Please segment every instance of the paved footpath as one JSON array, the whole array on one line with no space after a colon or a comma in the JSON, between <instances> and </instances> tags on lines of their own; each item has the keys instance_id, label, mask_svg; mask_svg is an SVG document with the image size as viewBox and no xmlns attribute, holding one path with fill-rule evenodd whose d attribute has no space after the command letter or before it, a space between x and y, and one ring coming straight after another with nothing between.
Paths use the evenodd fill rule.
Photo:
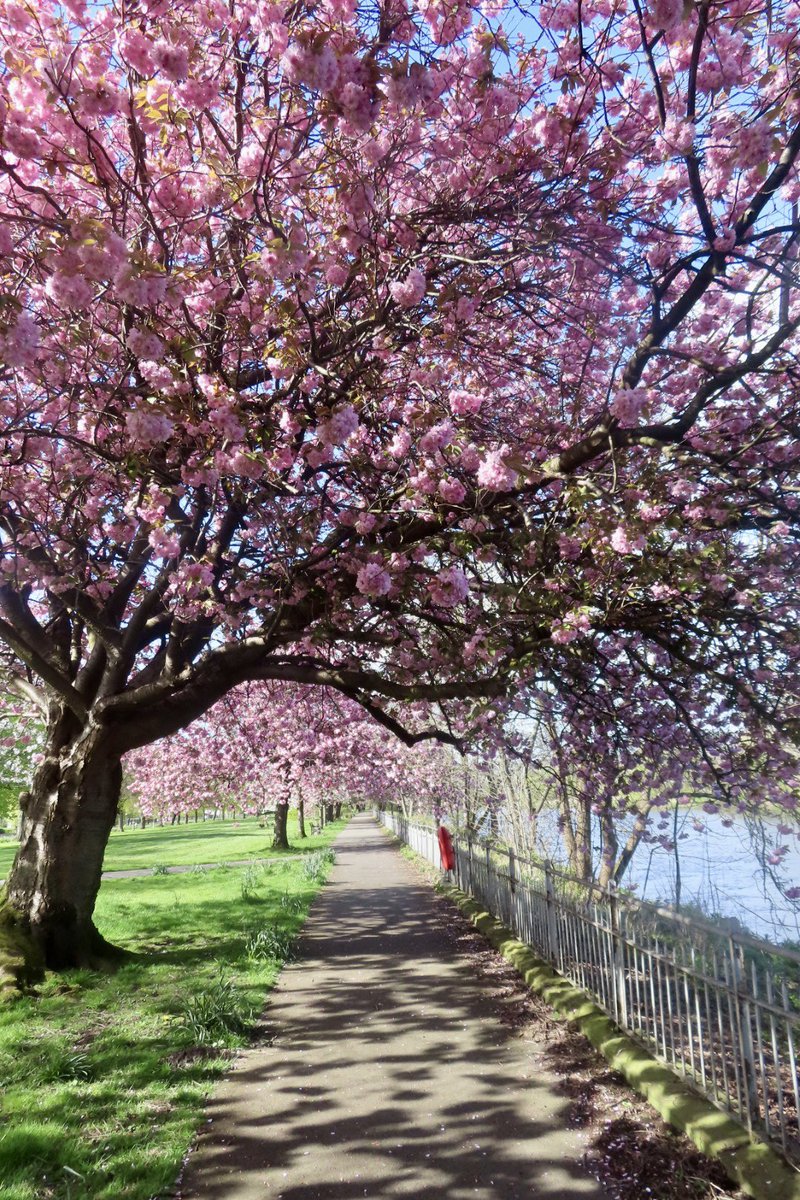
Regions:
<instances>
[{"instance_id":1,"label":"paved footpath","mask_svg":"<svg viewBox=\"0 0 800 1200\"><path fill-rule=\"evenodd\" d=\"M577 1132L565 1126L566 1101L555 1091L555 1079L527 1040L513 1037L498 1024L486 993L444 934L440 909L431 892L369 816L357 816L336 841L337 861L307 920L298 961L286 967L265 1011L261 1043L245 1051L209 1103L207 1123L187 1164L179 1193L183 1200L345 1200L414 1197L423 1200L533 1200L603 1200L603 1189L579 1164L583 1148Z\"/></svg>"}]
</instances>

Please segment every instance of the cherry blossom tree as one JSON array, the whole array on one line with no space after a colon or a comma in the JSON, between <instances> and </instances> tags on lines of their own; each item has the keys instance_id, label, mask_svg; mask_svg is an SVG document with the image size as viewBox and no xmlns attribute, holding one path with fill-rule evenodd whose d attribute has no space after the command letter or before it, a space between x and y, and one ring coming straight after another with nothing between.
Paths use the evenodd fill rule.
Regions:
<instances>
[{"instance_id":1,"label":"cherry blossom tree","mask_svg":"<svg viewBox=\"0 0 800 1200\"><path fill-rule=\"evenodd\" d=\"M25 804L22 840L2 914L54 966L93 961L110 951L91 921L104 851L118 802L122 755L187 726L237 684L257 679L333 686L409 741L491 726L505 692L524 705L556 694L592 711L595 685L670 713L682 761L732 788L717 710L729 712L754 771L766 765L778 791L791 785L795 765L783 742L797 732L796 493L800 391L797 386L798 5L786 2L592 0L517 7L457 0L325 0L315 7L245 0L39 3L0 2L0 241L3 458L0 470L0 635L17 689L40 707L47 747ZM434 727L403 722L399 702L440 703Z\"/></svg>"},{"instance_id":2,"label":"cherry blossom tree","mask_svg":"<svg viewBox=\"0 0 800 1200\"><path fill-rule=\"evenodd\" d=\"M429 811L432 805L450 794L456 775L454 753L429 743L411 748L369 716L361 705L331 689L273 682L241 684L217 702L202 718L172 736L134 751L123 761L130 787L144 815L173 818L197 811L198 806L226 805L246 815L275 809L274 847L288 849L287 818L289 807L297 808L300 834L305 837L304 816L314 808L331 811L350 799L370 804L400 803Z\"/></svg>"}]
</instances>

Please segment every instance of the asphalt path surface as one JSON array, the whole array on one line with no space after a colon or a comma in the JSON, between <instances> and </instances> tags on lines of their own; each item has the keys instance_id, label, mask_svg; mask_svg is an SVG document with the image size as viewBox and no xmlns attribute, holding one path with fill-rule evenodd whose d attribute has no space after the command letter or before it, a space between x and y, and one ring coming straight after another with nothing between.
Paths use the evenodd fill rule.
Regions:
<instances>
[{"instance_id":1,"label":"asphalt path surface","mask_svg":"<svg viewBox=\"0 0 800 1200\"><path fill-rule=\"evenodd\" d=\"M497 1022L487 990L448 938L441 904L370 816L356 817L336 841L337 861L308 918L298 960L287 966L270 998L256 1044L243 1052L208 1104L205 1125L185 1167L177 1194L184 1200L340 1200L414 1197L423 1200L532 1200L604 1200L605 1193L580 1163L584 1149L579 1132L566 1124L567 1100L557 1092L558 1081L529 1040L516 1037Z\"/></svg>"}]
</instances>

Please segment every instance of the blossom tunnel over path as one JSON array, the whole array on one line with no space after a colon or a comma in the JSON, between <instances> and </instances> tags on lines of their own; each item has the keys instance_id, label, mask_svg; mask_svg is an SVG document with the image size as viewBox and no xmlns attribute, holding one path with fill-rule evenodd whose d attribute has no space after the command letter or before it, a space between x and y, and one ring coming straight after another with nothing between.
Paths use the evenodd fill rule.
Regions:
<instances>
[{"instance_id":1,"label":"blossom tunnel over path","mask_svg":"<svg viewBox=\"0 0 800 1200\"><path fill-rule=\"evenodd\" d=\"M23 836L0 919L14 945L35 946L52 967L95 961L109 952L91 922L105 845L117 811L121 756L189 725L236 685L255 680L329 685L412 742L436 733L455 741L490 728L503 705L556 708L558 719L664 771L690 772L732 803L759 779L760 796L785 805L797 773L797 480L800 389L797 385L798 17L797 4L609 0L572 7L435 0L259 5L248 0L98 5L44 1L34 6L0 2L0 157L0 362L0 639L5 673L46 722L45 753L23 805Z\"/></svg>"}]
</instances>

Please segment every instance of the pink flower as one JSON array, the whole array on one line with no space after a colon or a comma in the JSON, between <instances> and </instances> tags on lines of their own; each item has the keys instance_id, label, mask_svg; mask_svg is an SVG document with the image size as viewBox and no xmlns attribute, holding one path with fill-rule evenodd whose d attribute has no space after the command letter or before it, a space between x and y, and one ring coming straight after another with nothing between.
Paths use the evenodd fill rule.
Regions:
<instances>
[{"instance_id":1,"label":"pink flower","mask_svg":"<svg viewBox=\"0 0 800 1200\"><path fill-rule=\"evenodd\" d=\"M623 526L618 526L611 535L610 544L615 551L620 554L629 554L643 549L645 542L644 537L640 535L631 539L628 533Z\"/></svg>"},{"instance_id":2,"label":"pink flower","mask_svg":"<svg viewBox=\"0 0 800 1200\"><path fill-rule=\"evenodd\" d=\"M746 127L742 127L739 131L736 150L736 159L737 165L745 168L750 167L756 167L769 161L772 155L775 136L772 124L768 119L764 118Z\"/></svg>"},{"instance_id":3,"label":"pink flower","mask_svg":"<svg viewBox=\"0 0 800 1200\"><path fill-rule=\"evenodd\" d=\"M17 120L12 118L6 126L3 134L5 147L13 154L20 158L27 159L35 159L41 148L41 143L39 137L33 130L21 127Z\"/></svg>"},{"instance_id":4,"label":"pink flower","mask_svg":"<svg viewBox=\"0 0 800 1200\"><path fill-rule=\"evenodd\" d=\"M423 272L417 268L411 268L403 282L392 282L389 286L390 294L397 305L402 308L411 308L418 304L424 297L426 288L426 278Z\"/></svg>"},{"instance_id":5,"label":"pink flower","mask_svg":"<svg viewBox=\"0 0 800 1200\"><path fill-rule=\"evenodd\" d=\"M134 444L143 447L147 447L166 441L172 433L174 428L172 421L163 414L154 409L137 409L128 414L126 418L126 426L128 434Z\"/></svg>"},{"instance_id":6,"label":"pink flower","mask_svg":"<svg viewBox=\"0 0 800 1200\"><path fill-rule=\"evenodd\" d=\"M510 491L516 486L518 479L517 473L507 466L502 455L509 452L507 447L503 447L499 450L489 452L480 464L477 473L477 480L479 485L489 491Z\"/></svg>"},{"instance_id":7,"label":"pink flower","mask_svg":"<svg viewBox=\"0 0 800 1200\"><path fill-rule=\"evenodd\" d=\"M478 306L478 302L476 298L463 296L458 299L456 310L456 316L457 320L467 322L471 320L474 316Z\"/></svg>"},{"instance_id":8,"label":"pink flower","mask_svg":"<svg viewBox=\"0 0 800 1200\"><path fill-rule=\"evenodd\" d=\"M0 352L5 363L11 367L22 367L31 365L35 359L40 343L40 330L33 318L27 312L21 312L14 323L10 326L0 338Z\"/></svg>"},{"instance_id":9,"label":"pink flower","mask_svg":"<svg viewBox=\"0 0 800 1200\"><path fill-rule=\"evenodd\" d=\"M407 429L400 429L394 436L388 447L389 453L394 458L402 458L406 456L411 446L411 436Z\"/></svg>"},{"instance_id":10,"label":"pink flower","mask_svg":"<svg viewBox=\"0 0 800 1200\"><path fill-rule=\"evenodd\" d=\"M580 540L564 534L560 534L558 540L559 550L562 558L569 561L574 561L580 556L582 549L582 544Z\"/></svg>"},{"instance_id":11,"label":"pink flower","mask_svg":"<svg viewBox=\"0 0 800 1200\"><path fill-rule=\"evenodd\" d=\"M440 571L434 580L430 582L428 586L432 601L440 607L449 608L455 607L466 599L469 593L469 581L461 567L451 566Z\"/></svg>"},{"instance_id":12,"label":"pink flower","mask_svg":"<svg viewBox=\"0 0 800 1200\"><path fill-rule=\"evenodd\" d=\"M454 430L452 425L448 420L434 426L425 433L420 440L419 445L422 452L428 454L446 448L452 440L454 435Z\"/></svg>"},{"instance_id":13,"label":"pink flower","mask_svg":"<svg viewBox=\"0 0 800 1200\"><path fill-rule=\"evenodd\" d=\"M139 371L147 383L156 391L163 391L172 388L175 382L172 372L165 364L142 359L139 363Z\"/></svg>"},{"instance_id":14,"label":"pink flower","mask_svg":"<svg viewBox=\"0 0 800 1200\"><path fill-rule=\"evenodd\" d=\"M464 499L466 495L466 489L460 481L450 476L443 478L440 482L438 488L439 493L444 501L449 504L460 504Z\"/></svg>"},{"instance_id":15,"label":"pink flower","mask_svg":"<svg viewBox=\"0 0 800 1200\"><path fill-rule=\"evenodd\" d=\"M458 416L477 413L481 408L483 401L483 397L476 393L463 390L454 390L450 396L450 406L453 413Z\"/></svg>"},{"instance_id":16,"label":"pink flower","mask_svg":"<svg viewBox=\"0 0 800 1200\"><path fill-rule=\"evenodd\" d=\"M635 422L638 418L648 399L647 389L639 388L634 389L621 389L614 399L612 406L612 413L625 425L629 425Z\"/></svg>"},{"instance_id":17,"label":"pink flower","mask_svg":"<svg viewBox=\"0 0 800 1200\"><path fill-rule=\"evenodd\" d=\"M45 286L45 292L59 307L78 310L88 308L94 297L94 289L89 281L79 275L69 271L56 271L48 279Z\"/></svg>"},{"instance_id":18,"label":"pink flower","mask_svg":"<svg viewBox=\"0 0 800 1200\"><path fill-rule=\"evenodd\" d=\"M178 556L180 552L180 542L178 537L173 533L168 533L164 528L158 528L151 531L148 538L149 543L158 555L164 558L174 558Z\"/></svg>"},{"instance_id":19,"label":"pink flower","mask_svg":"<svg viewBox=\"0 0 800 1200\"><path fill-rule=\"evenodd\" d=\"M669 149L676 154L685 155L691 151L694 139L695 129L693 123L672 114L667 119L662 135Z\"/></svg>"},{"instance_id":20,"label":"pink flower","mask_svg":"<svg viewBox=\"0 0 800 1200\"><path fill-rule=\"evenodd\" d=\"M363 133L368 131L378 110L373 101L369 90L353 81L348 81L338 94L337 98L342 109L346 123L350 126L352 131Z\"/></svg>"},{"instance_id":21,"label":"pink flower","mask_svg":"<svg viewBox=\"0 0 800 1200\"><path fill-rule=\"evenodd\" d=\"M152 74L153 68L152 44L140 30L135 28L129 28L118 39L117 48L121 57L141 75L148 76Z\"/></svg>"},{"instance_id":22,"label":"pink flower","mask_svg":"<svg viewBox=\"0 0 800 1200\"><path fill-rule=\"evenodd\" d=\"M127 334L127 344L130 350L139 358L158 362L164 355L164 343L155 333L133 329Z\"/></svg>"},{"instance_id":23,"label":"pink flower","mask_svg":"<svg viewBox=\"0 0 800 1200\"><path fill-rule=\"evenodd\" d=\"M152 49L153 61L169 79L176 81L185 80L188 74L188 54L185 48L176 45L163 38L155 42Z\"/></svg>"},{"instance_id":24,"label":"pink flower","mask_svg":"<svg viewBox=\"0 0 800 1200\"><path fill-rule=\"evenodd\" d=\"M562 620L554 622L551 628L551 640L557 644L569 644L591 628L591 622L589 614L582 610L571 610L565 614Z\"/></svg>"},{"instance_id":25,"label":"pink flower","mask_svg":"<svg viewBox=\"0 0 800 1200\"><path fill-rule=\"evenodd\" d=\"M116 290L120 299L133 306L144 308L156 306L165 298L167 281L165 276L155 275L137 277L125 271L115 281Z\"/></svg>"},{"instance_id":26,"label":"pink flower","mask_svg":"<svg viewBox=\"0 0 800 1200\"><path fill-rule=\"evenodd\" d=\"M330 445L342 445L356 432L359 426L358 417L352 405L346 405L334 412L326 423L320 427L320 435L325 442Z\"/></svg>"},{"instance_id":27,"label":"pink flower","mask_svg":"<svg viewBox=\"0 0 800 1200\"><path fill-rule=\"evenodd\" d=\"M684 0L650 0L649 9L652 23L657 29L670 30L674 28L684 20Z\"/></svg>"},{"instance_id":28,"label":"pink flower","mask_svg":"<svg viewBox=\"0 0 800 1200\"><path fill-rule=\"evenodd\" d=\"M377 597L387 594L391 588L392 584L391 575L378 563L373 562L363 565L359 570L356 577L356 585L359 592L366 596Z\"/></svg>"},{"instance_id":29,"label":"pink flower","mask_svg":"<svg viewBox=\"0 0 800 1200\"><path fill-rule=\"evenodd\" d=\"M342 287L347 281L349 273L346 267L340 264L332 264L326 269L325 274L326 281L334 287Z\"/></svg>"}]
</instances>

